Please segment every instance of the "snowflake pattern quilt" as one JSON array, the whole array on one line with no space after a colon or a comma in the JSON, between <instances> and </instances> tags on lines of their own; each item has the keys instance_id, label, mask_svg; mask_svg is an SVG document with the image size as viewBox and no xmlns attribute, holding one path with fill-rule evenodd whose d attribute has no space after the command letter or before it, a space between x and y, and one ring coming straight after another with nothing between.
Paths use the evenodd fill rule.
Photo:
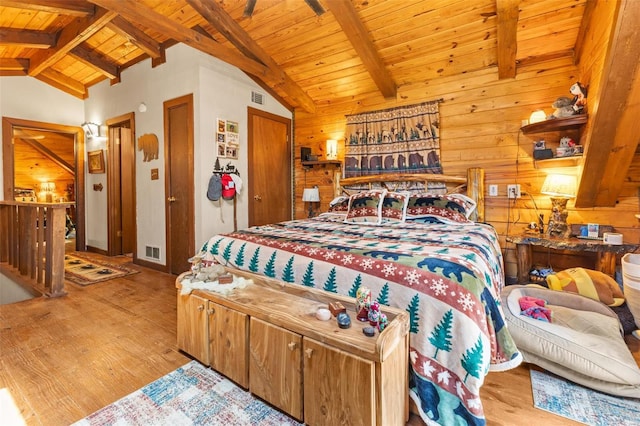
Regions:
<instances>
[{"instance_id":1,"label":"snowflake pattern quilt","mask_svg":"<svg viewBox=\"0 0 640 426\"><path fill-rule=\"evenodd\" d=\"M285 281L354 297L361 286L371 290L372 299L382 304L406 310L410 316L410 395L416 403L426 424L459 425L484 425L485 421L479 391L489 370L501 371L516 367L522 359L505 325L499 294L504 284L503 261L495 230L489 225L477 223L459 224L390 223L383 226L360 223L343 223L340 217L325 216L255 227L213 237L201 248L205 258L232 267Z\"/></svg>"}]
</instances>

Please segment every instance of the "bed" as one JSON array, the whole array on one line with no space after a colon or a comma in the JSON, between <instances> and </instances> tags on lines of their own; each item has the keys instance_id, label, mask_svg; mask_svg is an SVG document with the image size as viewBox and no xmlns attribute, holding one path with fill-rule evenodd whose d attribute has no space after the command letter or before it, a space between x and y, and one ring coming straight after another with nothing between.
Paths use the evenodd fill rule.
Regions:
<instances>
[{"instance_id":1,"label":"bed","mask_svg":"<svg viewBox=\"0 0 640 426\"><path fill-rule=\"evenodd\" d=\"M516 367L523 360L506 328L499 295L504 285L503 260L496 232L491 225L483 223L483 170L474 167L465 178L437 175L387 175L343 179L336 187L339 196L347 185L367 185L334 200L330 211L313 218L254 227L212 237L202 247L201 254L204 258L227 266L297 284L355 297L359 289L369 289L372 301L406 310L410 316L410 396L415 403L414 408L427 424L485 424L479 392L488 371L501 371ZM458 192L461 184L467 187L467 196L453 193L434 195L422 189L412 191L411 185L432 180L444 181ZM382 188L373 187L374 182L386 181Z\"/></svg>"}]
</instances>

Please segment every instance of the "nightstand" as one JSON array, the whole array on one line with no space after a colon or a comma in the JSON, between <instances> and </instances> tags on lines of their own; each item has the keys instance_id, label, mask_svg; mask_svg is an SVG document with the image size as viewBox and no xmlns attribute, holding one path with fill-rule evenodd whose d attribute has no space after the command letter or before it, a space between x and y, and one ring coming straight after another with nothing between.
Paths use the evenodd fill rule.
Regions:
<instances>
[{"instance_id":1,"label":"nightstand","mask_svg":"<svg viewBox=\"0 0 640 426\"><path fill-rule=\"evenodd\" d=\"M616 255L632 252L638 249L639 245L637 244L624 243L620 245L605 244L600 238L596 240L573 238L567 238L548 236L544 234L524 234L513 236L507 236L506 241L516 244L517 270L517 277L519 285L529 282L529 273L532 267L532 247L535 246L543 247L555 250L564 250L580 252L596 252L596 262L595 269L605 273L615 278L616 259Z\"/></svg>"}]
</instances>

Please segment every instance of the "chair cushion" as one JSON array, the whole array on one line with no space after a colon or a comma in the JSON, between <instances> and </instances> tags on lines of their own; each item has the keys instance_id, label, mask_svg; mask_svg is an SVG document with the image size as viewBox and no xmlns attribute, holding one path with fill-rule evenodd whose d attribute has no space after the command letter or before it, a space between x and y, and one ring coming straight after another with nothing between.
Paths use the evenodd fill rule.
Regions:
<instances>
[{"instance_id":1,"label":"chair cushion","mask_svg":"<svg viewBox=\"0 0 640 426\"><path fill-rule=\"evenodd\" d=\"M601 303L574 293L554 291L534 284L506 286L501 296L509 331L522 354L525 362L530 362L577 383L607 393L628 397L640 398L640 371L622 336L620 324L616 315L611 309ZM519 298L527 296L547 300L547 307L551 309L551 322L543 322L520 314Z\"/></svg>"}]
</instances>

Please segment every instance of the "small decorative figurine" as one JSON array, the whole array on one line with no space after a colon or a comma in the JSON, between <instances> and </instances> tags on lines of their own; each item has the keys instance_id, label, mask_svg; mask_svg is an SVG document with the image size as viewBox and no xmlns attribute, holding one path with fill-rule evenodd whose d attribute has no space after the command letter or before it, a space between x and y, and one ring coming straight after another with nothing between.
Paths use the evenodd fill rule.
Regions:
<instances>
[{"instance_id":1,"label":"small decorative figurine","mask_svg":"<svg viewBox=\"0 0 640 426\"><path fill-rule=\"evenodd\" d=\"M368 337L373 337L375 334L375 328L370 326L368 326L363 328L363 333Z\"/></svg>"},{"instance_id":2,"label":"small decorative figurine","mask_svg":"<svg viewBox=\"0 0 640 426\"><path fill-rule=\"evenodd\" d=\"M380 313L380 317L378 323L378 330L381 332L385 329L388 324L388 319L385 313Z\"/></svg>"},{"instance_id":3,"label":"small decorative figurine","mask_svg":"<svg viewBox=\"0 0 640 426\"><path fill-rule=\"evenodd\" d=\"M370 303L368 314L368 319L371 326L377 326L380 318L380 307L379 302L375 301L374 301Z\"/></svg>"},{"instance_id":4,"label":"small decorative figurine","mask_svg":"<svg viewBox=\"0 0 640 426\"><path fill-rule=\"evenodd\" d=\"M342 312L338 314L336 318L339 328L344 329L346 329L350 328L351 324L351 320L348 314L344 312Z\"/></svg>"},{"instance_id":5,"label":"small decorative figurine","mask_svg":"<svg viewBox=\"0 0 640 426\"><path fill-rule=\"evenodd\" d=\"M368 313L369 307L371 300L371 294L370 289L365 287L361 287L357 289L356 298L356 307L357 319L360 321L368 321Z\"/></svg>"}]
</instances>

